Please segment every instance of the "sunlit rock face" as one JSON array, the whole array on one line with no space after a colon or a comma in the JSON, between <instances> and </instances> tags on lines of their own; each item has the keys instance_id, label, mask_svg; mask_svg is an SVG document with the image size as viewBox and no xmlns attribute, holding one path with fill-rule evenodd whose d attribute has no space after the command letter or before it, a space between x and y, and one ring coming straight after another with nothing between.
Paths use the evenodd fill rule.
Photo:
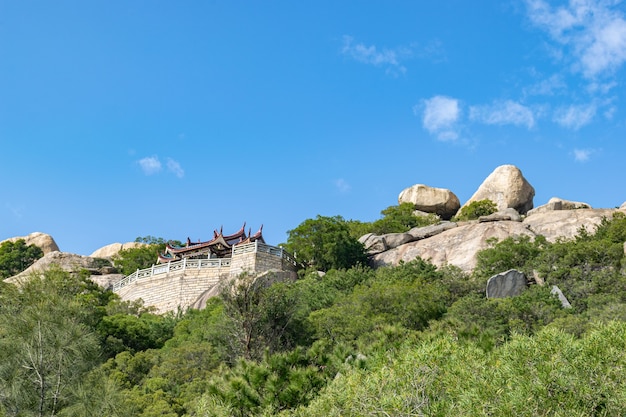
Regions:
<instances>
[{"instance_id":1,"label":"sunlit rock face","mask_svg":"<svg viewBox=\"0 0 626 417\"><path fill-rule=\"evenodd\" d=\"M54 239L50 235L43 233L39 232L35 232L26 236L20 237L16 237L10 238L0 242L1 244L7 241L15 242L20 239L25 240L26 245L33 245L37 246L42 249L44 255L55 251L59 251L59 248Z\"/></svg>"},{"instance_id":2,"label":"sunlit rock face","mask_svg":"<svg viewBox=\"0 0 626 417\"><path fill-rule=\"evenodd\" d=\"M460 204L458 197L451 191L447 189L430 187L423 184L417 184L403 190L398 197L398 203L412 203L416 210L427 213L431 213L439 215L443 219L448 220L458 211Z\"/></svg>"},{"instance_id":3,"label":"sunlit rock face","mask_svg":"<svg viewBox=\"0 0 626 417\"><path fill-rule=\"evenodd\" d=\"M473 202L487 199L493 201L499 210L503 210L507 208L513 208L521 214L524 214L533 208L533 200L535 191L531 184L524 178L520 169L512 165L503 165L496 168L483 182L473 195L463 206L464 207Z\"/></svg>"}]
</instances>

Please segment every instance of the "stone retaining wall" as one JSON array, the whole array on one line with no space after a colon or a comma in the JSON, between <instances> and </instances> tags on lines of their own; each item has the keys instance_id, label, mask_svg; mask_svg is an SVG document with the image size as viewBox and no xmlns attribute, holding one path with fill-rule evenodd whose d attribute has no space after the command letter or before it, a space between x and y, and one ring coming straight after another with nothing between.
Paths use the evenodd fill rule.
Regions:
<instances>
[{"instance_id":1,"label":"stone retaining wall","mask_svg":"<svg viewBox=\"0 0 626 417\"><path fill-rule=\"evenodd\" d=\"M116 291L122 300L136 300L141 298L146 306L154 306L160 314L169 311L185 310L191 306L208 290L230 277L237 276L243 272L258 273L275 270L295 276L296 267L287 260L282 257L262 252L253 252L242 254L234 255L231 261L230 267L222 267L195 269L189 268L158 274L148 277L138 279Z\"/></svg>"}]
</instances>

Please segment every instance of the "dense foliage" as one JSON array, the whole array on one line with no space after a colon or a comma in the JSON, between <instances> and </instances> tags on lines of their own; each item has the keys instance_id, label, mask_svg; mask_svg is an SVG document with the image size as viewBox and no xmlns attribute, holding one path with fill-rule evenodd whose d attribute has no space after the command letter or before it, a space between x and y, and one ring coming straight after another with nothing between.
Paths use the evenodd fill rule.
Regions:
<instances>
[{"instance_id":1,"label":"dense foliage","mask_svg":"<svg viewBox=\"0 0 626 417\"><path fill-rule=\"evenodd\" d=\"M294 254L299 262L305 266L322 271L327 271L331 269L345 269L367 261L363 245L354 237L350 233L348 222L340 216L329 217L319 215L314 219L307 219L294 229L288 231L289 236L285 247L288 251Z\"/></svg>"},{"instance_id":2,"label":"dense foliage","mask_svg":"<svg viewBox=\"0 0 626 417\"><path fill-rule=\"evenodd\" d=\"M478 265L471 277L452 267L438 268L420 259L397 266L373 270L363 265L329 269L325 275L309 269L296 281L270 284L274 279L256 280L246 274L224 285L221 297L211 299L204 310L191 310L179 315L156 315L138 303L126 303L82 277L54 269L31 279L20 289L0 281L0 416L84 416L167 417L246 416L343 416L386 415L465 416L536 415L618 416L626 414L626 277L624 261L626 217L617 213L612 220L604 220L595 231L581 230L576 240L549 242L542 238L508 238L480 253ZM485 299L485 282L492 274L516 267L538 282L515 298ZM324 225L316 233L345 237L346 225L341 218L317 218ZM565 309L550 290L554 284L563 290L574 308Z\"/></svg>"},{"instance_id":3,"label":"dense foliage","mask_svg":"<svg viewBox=\"0 0 626 417\"><path fill-rule=\"evenodd\" d=\"M379 235L391 233L401 233L406 232L415 227L421 227L430 225L439 222L440 218L436 214L420 215L415 215L415 206L411 203L403 203L396 206L390 206L381 211L381 218L372 222L363 222L351 220L348 223L352 237L358 238L366 234L371 233Z\"/></svg>"},{"instance_id":4,"label":"dense foliage","mask_svg":"<svg viewBox=\"0 0 626 417\"><path fill-rule=\"evenodd\" d=\"M0 244L0 279L11 277L23 271L44 255L42 249L35 245L26 245L25 239L19 239L14 242L6 241Z\"/></svg>"}]
</instances>

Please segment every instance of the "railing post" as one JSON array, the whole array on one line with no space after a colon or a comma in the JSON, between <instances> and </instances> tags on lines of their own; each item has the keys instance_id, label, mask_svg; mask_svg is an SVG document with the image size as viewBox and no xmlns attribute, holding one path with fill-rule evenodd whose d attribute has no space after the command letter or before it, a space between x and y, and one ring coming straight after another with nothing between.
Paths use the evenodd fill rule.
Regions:
<instances>
[{"instance_id":1,"label":"railing post","mask_svg":"<svg viewBox=\"0 0 626 417\"><path fill-rule=\"evenodd\" d=\"M183 266L182 268L184 272L186 268L186 262L187 258L183 258Z\"/></svg>"},{"instance_id":2,"label":"railing post","mask_svg":"<svg viewBox=\"0 0 626 417\"><path fill-rule=\"evenodd\" d=\"M151 269L151 277L154 276L154 264L152 264Z\"/></svg>"},{"instance_id":3,"label":"railing post","mask_svg":"<svg viewBox=\"0 0 626 417\"><path fill-rule=\"evenodd\" d=\"M254 244L255 243L254 249L255 253L258 252L258 240L255 240Z\"/></svg>"},{"instance_id":4,"label":"railing post","mask_svg":"<svg viewBox=\"0 0 626 417\"><path fill-rule=\"evenodd\" d=\"M167 266L167 273L171 272L170 271L170 269L171 261L168 261Z\"/></svg>"}]
</instances>

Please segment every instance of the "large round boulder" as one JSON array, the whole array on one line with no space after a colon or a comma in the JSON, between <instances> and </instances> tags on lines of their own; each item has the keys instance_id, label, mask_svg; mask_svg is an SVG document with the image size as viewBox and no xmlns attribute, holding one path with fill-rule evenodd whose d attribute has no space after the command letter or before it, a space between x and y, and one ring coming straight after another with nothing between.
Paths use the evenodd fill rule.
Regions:
<instances>
[{"instance_id":1,"label":"large round boulder","mask_svg":"<svg viewBox=\"0 0 626 417\"><path fill-rule=\"evenodd\" d=\"M96 250L89 256L95 258L110 258L118 254L120 251L128 249L139 248L147 245L146 243L140 242L128 242L126 243L113 243Z\"/></svg>"},{"instance_id":2,"label":"large round boulder","mask_svg":"<svg viewBox=\"0 0 626 417\"><path fill-rule=\"evenodd\" d=\"M35 232L26 236L20 237L15 237L7 239L1 242L0 243L1 244L7 241L15 242L16 241L22 239L25 241L26 245L33 245L37 246L42 249L44 255L52 252L59 251L59 248L57 244L51 236L47 234L39 232Z\"/></svg>"},{"instance_id":3,"label":"large round boulder","mask_svg":"<svg viewBox=\"0 0 626 417\"><path fill-rule=\"evenodd\" d=\"M398 197L398 203L412 203L415 207L415 209L424 212L437 214L443 219L448 220L458 211L460 204L458 197L454 193L447 189L430 187L422 184L417 184L403 190Z\"/></svg>"},{"instance_id":4,"label":"large round boulder","mask_svg":"<svg viewBox=\"0 0 626 417\"><path fill-rule=\"evenodd\" d=\"M499 210L503 210L507 208L512 208L516 210L521 214L526 214L529 210L533 208L533 199L536 191L524 177L520 169L512 165L503 165L496 168L483 182L474 194L464 205L464 207L475 201L479 201L488 199L494 202Z\"/></svg>"}]
</instances>

